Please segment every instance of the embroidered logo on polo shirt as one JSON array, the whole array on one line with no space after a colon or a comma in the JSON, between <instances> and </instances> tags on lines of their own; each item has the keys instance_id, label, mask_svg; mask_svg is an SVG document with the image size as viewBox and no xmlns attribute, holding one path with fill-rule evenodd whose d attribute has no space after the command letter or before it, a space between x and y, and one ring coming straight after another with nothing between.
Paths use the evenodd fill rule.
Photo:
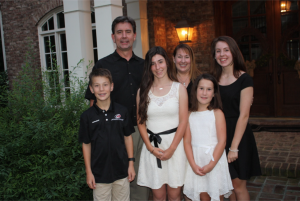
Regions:
<instances>
[{"instance_id":1,"label":"embroidered logo on polo shirt","mask_svg":"<svg viewBox=\"0 0 300 201\"><path fill-rule=\"evenodd\" d=\"M91 123L95 123L101 120L99 120L99 119L94 121Z\"/></svg>"},{"instance_id":2,"label":"embroidered logo on polo shirt","mask_svg":"<svg viewBox=\"0 0 300 201\"><path fill-rule=\"evenodd\" d=\"M123 119L121 119L121 115L120 114L116 114L114 117L115 118L110 120L114 121L112 120L119 120L123 121Z\"/></svg>"}]
</instances>

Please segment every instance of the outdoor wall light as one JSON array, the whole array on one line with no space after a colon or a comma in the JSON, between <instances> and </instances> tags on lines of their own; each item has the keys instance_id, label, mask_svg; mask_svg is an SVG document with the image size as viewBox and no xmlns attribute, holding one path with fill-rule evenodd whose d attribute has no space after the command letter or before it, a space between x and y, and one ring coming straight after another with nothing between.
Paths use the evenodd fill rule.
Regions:
<instances>
[{"instance_id":1,"label":"outdoor wall light","mask_svg":"<svg viewBox=\"0 0 300 201\"><path fill-rule=\"evenodd\" d=\"M286 11L290 10L291 5L291 1L282 1L280 2L281 12L288 12Z\"/></svg>"},{"instance_id":2,"label":"outdoor wall light","mask_svg":"<svg viewBox=\"0 0 300 201\"><path fill-rule=\"evenodd\" d=\"M178 36L180 42L191 42L192 38L193 31L193 27L189 25L187 21L184 19L180 20L176 25L175 28L177 32Z\"/></svg>"}]
</instances>

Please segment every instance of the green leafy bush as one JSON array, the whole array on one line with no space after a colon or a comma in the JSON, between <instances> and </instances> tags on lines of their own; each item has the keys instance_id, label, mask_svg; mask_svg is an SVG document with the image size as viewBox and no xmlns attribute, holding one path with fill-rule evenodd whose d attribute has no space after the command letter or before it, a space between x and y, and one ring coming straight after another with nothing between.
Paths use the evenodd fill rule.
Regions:
<instances>
[{"instance_id":1,"label":"green leafy bush","mask_svg":"<svg viewBox=\"0 0 300 201\"><path fill-rule=\"evenodd\" d=\"M84 100L84 95L87 84L86 80L74 77L70 77L71 86L77 86L70 89L71 93L65 98L64 91L61 85L52 86L47 85L48 81L44 82L40 77L40 71L35 71L30 62L26 62L8 95L8 103L6 107L0 107L0 185L0 200L92 200L92 191L87 187L81 146L78 142L78 135L79 121L81 113L88 108L88 104Z\"/></svg>"},{"instance_id":2,"label":"green leafy bush","mask_svg":"<svg viewBox=\"0 0 300 201\"><path fill-rule=\"evenodd\" d=\"M8 82L8 78L7 73L5 70L4 72L0 72L0 107L4 107L7 106L7 98Z\"/></svg>"}]
</instances>

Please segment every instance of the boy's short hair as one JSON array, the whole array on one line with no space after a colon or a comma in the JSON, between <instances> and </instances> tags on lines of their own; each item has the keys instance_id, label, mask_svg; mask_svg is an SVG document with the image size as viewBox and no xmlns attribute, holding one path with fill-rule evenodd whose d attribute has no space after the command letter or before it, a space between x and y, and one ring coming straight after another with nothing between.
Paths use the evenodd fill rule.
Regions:
<instances>
[{"instance_id":1,"label":"boy's short hair","mask_svg":"<svg viewBox=\"0 0 300 201\"><path fill-rule=\"evenodd\" d=\"M102 77L106 77L108 79L110 83L114 83L112 81L112 76L109 70L101 68L97 68L93 69L89 76L89 85L92 86L92 78L94 77L98 77L98 76Z\"/></svg>"}]
</instances>

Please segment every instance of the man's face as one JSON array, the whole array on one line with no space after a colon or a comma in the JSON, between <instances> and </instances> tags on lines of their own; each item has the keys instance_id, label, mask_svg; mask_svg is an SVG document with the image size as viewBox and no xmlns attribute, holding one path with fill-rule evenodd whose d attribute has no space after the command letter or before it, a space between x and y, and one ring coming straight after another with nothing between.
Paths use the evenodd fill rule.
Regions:
<instances>
[{"instance_id":1,"label":"man's face","mask_svg":"<svg viewBox=\"0 0 300 201\"><path fill-rule=\"evenodd\" d=\"M124 23L118 23L115 27L115 34L113 34L111 35L114 42L115 44L116 42L117 49L121 51L125 51L132 50L132 46L134 41L135 41L136 35L133 31L132 25L131 24L127 22L122 22Z\"/></svg>"}]
</instances>

